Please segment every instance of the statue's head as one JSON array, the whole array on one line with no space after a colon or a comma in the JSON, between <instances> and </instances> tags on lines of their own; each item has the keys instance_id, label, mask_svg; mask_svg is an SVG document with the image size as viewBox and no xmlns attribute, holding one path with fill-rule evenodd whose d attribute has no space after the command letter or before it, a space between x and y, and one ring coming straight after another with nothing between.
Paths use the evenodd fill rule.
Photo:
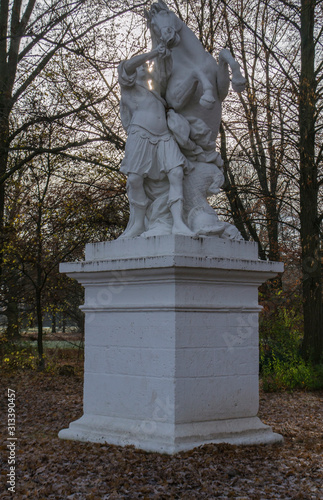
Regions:
<instances>
[{"instance_id":1,"label":"statue's head","mask_svg":"<svg viewBox=\"0 0 323 500\"><path fill-rule=\"evenodd\" d=\"M164 42L167 47L170 48L175 47L180 41L179 31L182 29L182 23L175 13L169 10L166 4L161 0L159 0L158 3L154 3L151 7L150 11L145 10L145 16L147 20L147 24L150 30L154 45L158 45L160 42Z\"/></svg>"}]
</instances>

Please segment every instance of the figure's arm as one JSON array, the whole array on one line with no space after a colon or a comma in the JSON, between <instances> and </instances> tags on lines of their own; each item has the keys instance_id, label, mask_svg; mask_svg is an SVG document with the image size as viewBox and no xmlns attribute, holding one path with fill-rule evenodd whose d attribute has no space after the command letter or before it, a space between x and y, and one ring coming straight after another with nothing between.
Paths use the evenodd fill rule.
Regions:
<instances>
[{"instance_id":1,"label":"figure's arm","mask_svg":"<svg viewBox=\"0 0 323 500\"><path fill-rule=\"evenodd\" d=\"M166 50L166 48L164 45L160 44L160 45L151 51L147 53L138 55L133 57L129 60L125 61L124 66L124 68L127 74L131 75L135 72L137 68L146 62L155 58L158 56L163 56Z\"/></svg>"}]
</instances>

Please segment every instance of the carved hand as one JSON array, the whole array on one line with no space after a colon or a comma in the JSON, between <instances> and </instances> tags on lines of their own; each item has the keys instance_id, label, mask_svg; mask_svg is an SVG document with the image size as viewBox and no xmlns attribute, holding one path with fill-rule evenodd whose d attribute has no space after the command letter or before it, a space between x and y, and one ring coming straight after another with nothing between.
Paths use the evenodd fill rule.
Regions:
<instances>
[{"instance_id":1,"label":"carved hand","mask_svg":"<svg viewBox=\"0 0 323 500\"><path fill-rule=\"evenodd\" d=\"M167 48L164 42L162 42L157 46L156 50L158 51L158 57L163 58L164 58L169 55L170 52Z\"/></svg>"}]
</instances>

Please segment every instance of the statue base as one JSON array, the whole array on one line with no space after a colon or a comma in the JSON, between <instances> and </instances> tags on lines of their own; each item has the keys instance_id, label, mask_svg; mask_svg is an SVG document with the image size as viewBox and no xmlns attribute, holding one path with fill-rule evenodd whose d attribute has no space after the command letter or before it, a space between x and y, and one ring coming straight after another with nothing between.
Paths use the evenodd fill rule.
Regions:
<instances>
[{"instance_id":1,"label":"statue base","mask_svg":"<svg viewBox=\"0 0 323 500\"><path fill-rule=\"evenodd\" d=\"M87 245L85 262L61 263L61 271L78 280L85 288L85 342L84 415L59 433L59 438L122 445L134 445L140 449L171 454L207 443L256 444L282 442L282 436L276 434L257 417L259 398L258 368L259 364L258 335L258 286L284 269L281 263L258 260L257 245L251 242L227 240L216 237L194 238L177 235L168 235L159 237L126 239Z\"/></svg>"}]
</instances>

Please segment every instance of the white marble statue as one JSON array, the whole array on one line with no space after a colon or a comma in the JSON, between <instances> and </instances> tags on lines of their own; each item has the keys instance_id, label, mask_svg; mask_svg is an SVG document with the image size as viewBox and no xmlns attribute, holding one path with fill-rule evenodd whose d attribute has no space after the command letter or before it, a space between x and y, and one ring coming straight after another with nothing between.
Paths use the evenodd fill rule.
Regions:
<instances>
[{"instance_id":1,"label":"white marble statue","mask_svg":"<svg viewBox=\"0 0 323 500\"><path fill-rule=\"evenodd\" d=\"M127 189L130 205L130 219L126 230L121 237L127 238L175 233L187 235L217 235L223 238L242 239L239 231L229 223L221 222L206 200L208 196L218 193L224 181L222 158L215 148L215 141L220 127L222 102L227 95L230 82L229 65L232 71L232 88L239 93L245 89L245 81L240 72L240 67L226 48L219 53L219 63L207 52L191 30L171 11L163 1L159 0L145 13L152 40L152 50L148 53L136 56L119 64L119 81L121 89L121 100L120 107L122 123L128 135L124 159L120 170L128 176Z\"/></svg>"},{"instance_id":2,"label":"white marble statue","mask_svg":"<svg viewBox=\"0 0 323 500\"><path fill-rule=\"evenodd\" d=\"M145 223L146 211L150 201L145 191L144 182L145 178L155 181L160 181L167 177L169 184L167 205L173 219L172 232L180 234L193 235L183 221L183 171L188 169L189 163L181 152L175 138L168 129L165 110L166 102L153 88L153 76L149 72L146 62L164 54L166 50L165 45L161 45L147 54L139 55L121 63L119 67L119 81L122 93L121 106L121 116L123 125L127 131L128 137L125 150L125 155L120 170L127 175L127 189L130 206L130 223L122 236L127 237L139 236L145 232Z\"/></svg>"}]
</instances>

